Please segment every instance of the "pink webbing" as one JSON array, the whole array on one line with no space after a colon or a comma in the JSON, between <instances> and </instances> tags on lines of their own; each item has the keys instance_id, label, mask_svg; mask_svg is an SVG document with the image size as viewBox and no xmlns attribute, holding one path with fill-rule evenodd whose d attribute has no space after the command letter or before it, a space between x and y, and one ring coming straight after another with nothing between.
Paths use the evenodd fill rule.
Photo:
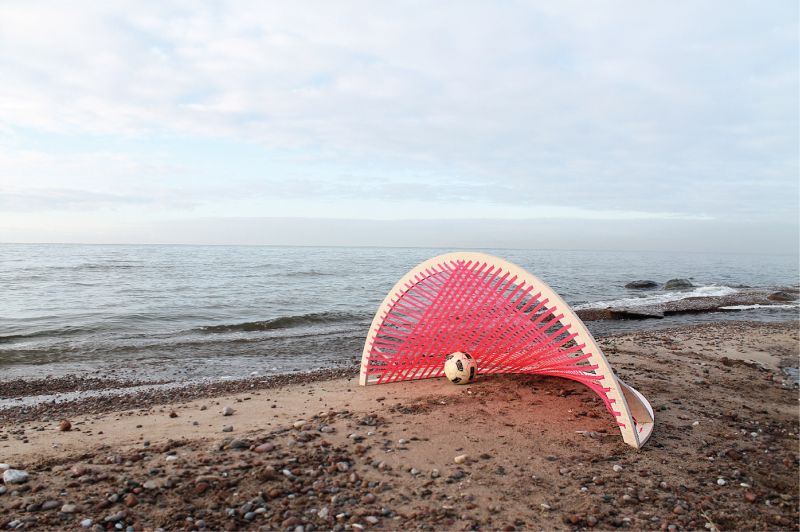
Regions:
<instances>
[{"instance_id":1,"label":"pink webbing","mask_svg":"<svg viewBox=\"0 0 800 532\"><path fill-rule=\"evenodd\" d=\"M583 383L597 393L611 412L618 416L607 393L610 389L599 384L604 376L597 374L598 365L591 363L592 355L574 341L578 335L562 322L564 316L529 284L522 282L501 269L486 263L459 260L439 264L418 275L400 291L393 294L394 300L376 328L369 350L366 372L377 377L377 383L434 377L442 375L444 357L455 351L465 351L477 359L479 373L527 373L559 376Z\"/></svg>"}]
</instances>

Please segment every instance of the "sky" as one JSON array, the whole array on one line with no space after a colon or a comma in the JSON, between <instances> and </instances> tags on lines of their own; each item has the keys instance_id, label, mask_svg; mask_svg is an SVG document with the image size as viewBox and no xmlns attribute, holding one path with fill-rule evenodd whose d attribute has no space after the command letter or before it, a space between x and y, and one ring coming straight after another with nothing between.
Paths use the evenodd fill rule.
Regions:
<instances>
[{"instance_id":1,"label":"sky","mask_svg":"<svg viewBox=\"0 0 800 532\"><path fill-rule=\"evenodd\" d=\"M193 1L37 2L0 2L0 242L41 242L350 245L656 249L797 253L800 193L798 6L796 1L415 2L197 2Z\"/></svg>"}]
</instances>

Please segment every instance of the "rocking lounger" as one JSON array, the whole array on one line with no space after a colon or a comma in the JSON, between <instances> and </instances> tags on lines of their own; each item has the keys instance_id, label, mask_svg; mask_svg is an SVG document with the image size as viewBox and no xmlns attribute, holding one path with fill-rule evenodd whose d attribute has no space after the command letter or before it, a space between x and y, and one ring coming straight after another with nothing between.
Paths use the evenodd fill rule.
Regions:
<instances>
[{"instance_id":1,"label":"rocking lounger","mask_svg":"<svg viewBox=\"0 0 800 532\"><path fill-rule=\"evenodd\" d=\"M431 378L443 375L443 363L446 355L458 351L466 352L477 359L479 374L520 373L560 376L583 383L600 396L618 424L625 443L637 448L643 446L653 432L654 418L650 404L639 392L616 377L604 355L583 323L562 299L548 285L518 266L487 254L458 252L438 256L420 264L401 279L387 295L374 318L364 346L360 374L360 385L389 383L404 380Z\"/></svg>"}]
</instances>

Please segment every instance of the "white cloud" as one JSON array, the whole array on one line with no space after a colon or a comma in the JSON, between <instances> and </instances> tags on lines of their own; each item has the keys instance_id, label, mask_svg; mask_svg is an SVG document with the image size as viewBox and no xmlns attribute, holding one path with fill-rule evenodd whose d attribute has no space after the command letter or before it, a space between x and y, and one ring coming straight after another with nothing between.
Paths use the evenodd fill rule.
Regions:
<instances>
[{"instance_id":1,"label":"white cloud","mask_svg":"<svg viewBox=\"0 0 800 532\"><path fill-rule=\"evenodd\" d=\"M554 2L512 4L403 2L399 3L130 2L109 3L7 2L0 5L0 136L0 189L8 198L39 191L85 191L86 206L129 197L166 208L213 211L221 215L272 208L286 198L309 197L302 215L348 206L355 197L394 217L442 202L450 212L469 207L487 216L498 211L520 214L546 206L579 216L583 213L648 213L657 218L738 218L796 220L798 209L797 5L713 2L669 4ZM225 170L208 171L205 153L178 153L150 148L122 149L118 145L159 136L259 144L272 165L257 174L236 160ZM30 131L76 139L72 154L25 144ZM117 147L81 146L81 136L117 138ZM58 203L21 201L16 205L54 206Z\"/></svg>"}]
</instances>

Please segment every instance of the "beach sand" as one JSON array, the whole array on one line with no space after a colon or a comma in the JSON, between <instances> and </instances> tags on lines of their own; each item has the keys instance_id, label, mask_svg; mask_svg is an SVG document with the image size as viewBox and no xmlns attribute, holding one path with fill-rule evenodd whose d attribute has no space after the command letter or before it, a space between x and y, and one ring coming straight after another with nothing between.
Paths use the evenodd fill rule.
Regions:
<instances>
[{"instance_id":1,"label":"beach sand","mask_svg":"<svg viewBox=\"0 0 800 532\"><path fill-rule=\"evenodd\" d=\"M354 369L277 380L259 380L113 399L106 398L0 411L0 461L30 474L25 484L6 484L0 497L0 528L29 527L119 529L215 530L260 529L309 530L410 529L709 529L798 529L798 323L777 324L735 323L704 325L602 338L600 344L618 375L647 396L656 413L656 426L651 439L641 451L626 446L599 398L578 382L538 376L495 376L457 387L442 379L360 387ZM60 431L59 421L68 418L72 430Z\"/></svg>"}]
</instances>

